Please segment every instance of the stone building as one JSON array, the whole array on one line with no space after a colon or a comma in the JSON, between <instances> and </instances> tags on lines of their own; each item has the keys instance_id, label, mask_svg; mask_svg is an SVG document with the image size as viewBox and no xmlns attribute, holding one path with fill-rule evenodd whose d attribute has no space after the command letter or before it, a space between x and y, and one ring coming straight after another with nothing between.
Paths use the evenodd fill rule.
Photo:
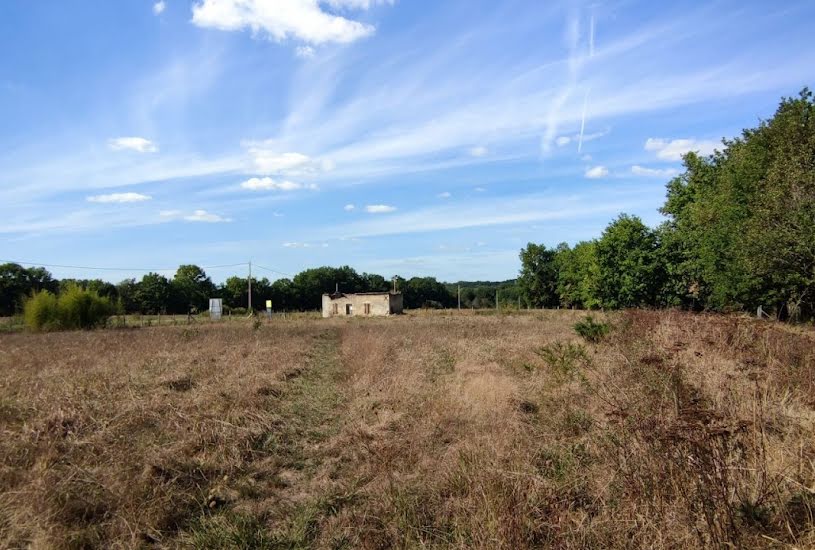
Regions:
<instances>
[{"instance_id":1,"label":"stone building","mask_svg":"<svg viewBox=\"0 0 815 550\"><path fill-rule=\"evenodd\" d=\"M343 316L384 316L402 313L403 309L403 297L401 292L372 292L351 294L347 293L335 292L334 294L322 294L322 314L323 318Z\"/></svg>"}]
</instances>

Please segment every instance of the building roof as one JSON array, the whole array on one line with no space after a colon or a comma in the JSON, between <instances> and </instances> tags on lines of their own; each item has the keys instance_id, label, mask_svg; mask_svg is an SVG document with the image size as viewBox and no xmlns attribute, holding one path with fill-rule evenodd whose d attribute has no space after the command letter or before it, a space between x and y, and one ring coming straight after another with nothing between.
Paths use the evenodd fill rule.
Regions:
<instances>
[{"instance_id":1,"label":"building roof","mask_svg":"<svg viewBox=\"0 0 815 550\"><path fill-rule=\"evenodd\" d=\"M340 293L324 293L323 296L328 296L332 299L337 299L342 297L359 296L371 296L394 295L400 295L402 292L382 291L377 292L370 292L348 293L338 292Z\"/></svg>"}]
</instances>

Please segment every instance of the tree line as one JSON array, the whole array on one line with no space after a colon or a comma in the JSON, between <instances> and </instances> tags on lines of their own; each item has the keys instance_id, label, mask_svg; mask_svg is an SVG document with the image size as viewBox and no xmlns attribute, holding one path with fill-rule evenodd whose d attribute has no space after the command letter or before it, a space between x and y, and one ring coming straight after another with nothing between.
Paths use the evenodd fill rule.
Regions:
<instances>
[{"instance_id":1,"label":"tree line","mask_svg":"<svg viewBox=\"0 0 815 550\"><path fill-rule=\"evenodd\" d=\"M182 264L171 278L157 273L147 273L140 280L129 278L116 284L99 279L56 279L43 267L26 268L13 262L0 265L0 315L7 316L21 312L25 301L37 292L46 291L56 296L65 294L75 287L87 290L111 301L121 313L167 314L182 314L207 311L209 298L220 298L229 310L242 312L248 309L248 277L231 276L221 284L214 283L202 267ZM349 266L306 269L293 277L270 281L266 278L252 278L252 307L257 310L266 309L265 300L271 300L275 311L304 311L320 309L322 293L338 290L345 293L387 291L392 288L394 281L377 274L359 273ZM432 277L395 278L395 285L403 293L405 308L436 308L453 307L457 305L457 284L443 284ZM462 307L494 307L495 288L512 287L508 293L514 292L514 281L503 283L461 283Z\"/></svg>"},{"instance_id":2,"label":"tree line","mask_svg":"<svg viewBox=\"0 0 815 550\"><path fill-rule=\"evenodd\" d=\"M523 302L534 307L622 308L629 307L678 307L697 310L729 311L761 309L781 319L812 319L815 315L815 104L812 93L806 88L795 98L783 98L773 117L731 140L722 141L722 148L707 158L690 152L683 158L684 172L667 183L667 196L661 211L668 219L655 229L649 228L637 217L623 214L611 222L598 238L571 246L564 243L552 249L532 242L520 252L522 267L518 283Z\"/></svg>"}]
</instances>

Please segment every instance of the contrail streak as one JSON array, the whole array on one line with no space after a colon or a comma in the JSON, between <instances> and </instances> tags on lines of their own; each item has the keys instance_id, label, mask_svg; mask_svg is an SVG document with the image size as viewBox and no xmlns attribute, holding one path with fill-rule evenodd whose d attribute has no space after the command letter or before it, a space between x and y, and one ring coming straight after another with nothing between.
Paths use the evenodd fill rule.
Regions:
<instances>
[{"instance_id":1,"label":"contrail streak","mask_svg":"<svg viewBox=\"0 0 815 550\"><path fill-rule=\"evenodd\" d=\"M594 15L592 15L590 19L589 45L589 57L593 57L594 53L594 34L595 24Z\"/></svg>"},{"instance_id":2,"label":"contrail streak","mask_svg":"<svg viewBox=\"0 0 815 550\"><path fill-rule=\"evenodd\" d=\"M582 146L585 124L587 108L587 102L589 93L589 89L587 89L584 96L583 108L582 111L581 124L578 143L578 148L577 150L579 154L582 150Z\"/></svg>"}]
</instances>

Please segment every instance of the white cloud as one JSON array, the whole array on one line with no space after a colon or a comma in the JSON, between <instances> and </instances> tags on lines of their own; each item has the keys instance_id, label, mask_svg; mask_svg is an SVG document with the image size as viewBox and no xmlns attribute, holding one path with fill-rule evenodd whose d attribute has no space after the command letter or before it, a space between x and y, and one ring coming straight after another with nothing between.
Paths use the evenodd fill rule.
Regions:
<instances>
[{"instance_id":1,"label":"white cloud","mask_svg":"<svg viewBox=\"0 0 815 550\"><path fill-rule=\"evenodd\" d=\"M648 138L645 143L644 148L647 151L651 151L656 152L657 157L662 160L671 161L680 161L683 155L691 151L695 151L704 156L712 154L720 144L711 140L680 139L668 140L660 138Z\"/></svg>"},{"instance_id":2,"label":"white cloud","mask_svg":"<svg viewBox=\"0 0 815 550\"><path fill-rule=\"evenodd\" d=\"M439 198L445 199L448 198L449 198L453 195L449 192L445 191L445 192L440 193L436 196Z\"/></svg>"},{"instance_id":3,"label":"white cloud","mask_svg":"<svg viewBox=\"0 0 815 550\"><path fill-rule=\"evenodd\" d=\"M245 143L253 165L253 170L262 174L272 174L294 176L316 174L334 169L334 163L328 159L319 160L297 152L279 152L273 139L266 141Z\"/></svg>"},{"instance_id":4,"label":"white cloud","mask_svg":"<svg viewBox=\"0 0 815 550\"><path fill-rule=\"evenodd\" d=\"M273 2L266 0L202 0L194 5L192 21L195 25L229 31L248 29L257 34L264 32L277 41L293 38L310 44L335 43L349 43L372 34L375 30L374 26L323 11L318 0L277 0ZM359 0L328 0L329 5L334 8L368 9L374 2Z\"/></svg>"},{"instance_id":5,"label":"white cloud","mask_svg":"<svg viewBox=\"0 0 815 550\"><path fill-rule=\"evenodd\" d=\"M275 180L269 177L253 177L241 183L242 188L250 190L264 190L287 191L304 190L302 189L315 190L319 188L314 184L303 184L286 180Z\"/></svg>"},{"instance_id":6,"label":"white cloud","mask_svg":"<svg viewBox=\"0 0 815 550\"><path fill-rule=\"evenodd\" d=\"M343 209L347 212L350 212L355 210L355 206L356 205L348 203L350 204L346 204Z\"/></svg>"},{"instance_id":7,"label":"white cloud","mask_svg":"<svg viewBox=\"0 0 815 550\"><path fill-rule=\"evenodd\" d=\"M555 141L558 146L564 146L570 143L571 141L571 137L567 136L559 136L561 137L557 137L556 141Z\"/></svg>"},{"instance_id":8,"label":"white cloud","mask_svg":"<svg viewBox=\"0 0 815 550\"><path fill-rule=\"evenodd\" d=\"M476 187L475 186L474 191L481 193L486 191L486 188L482 187Z\"/></svg>"},{"instance_id":9,"label":"white cloud","mask_svg":"<svg viewBox=\"0 0 815 550\"><path fill-rule=\"evenodd\" d=\"M375 214L380 213L388 213L393 212L397 209L394 206L381 204L376 204L374 205L366 205L365 208L366 212Z\"/></svg>"},{"instance_id":10,"label":"white cloud","mask_svg":"<svg viewBox=\"0 0 815 550\"><path fill-rule=\"evenodd\" d=\"M159 210L159 215L164 218L177 218L181 216L182 212L179 210L161 210L160 212Z\"/></svg>"},{"instance_id":11,"label":"white cloud","mask_svg":"<svg viewBox=\"0 0 815 550\"><path fill-rule=\"evenodd\" d=\"M193 214L184 216L183 219L192 222L205 222L209 223L230 222L231 219L220 216L220 215L208 212L202 209L198 209L193 212Z\"/></svg>"},{"instance_id":12,"label":"white cloud","mask_svg":"<svg viewBox=\"0 0 815 550\"><path fill-rule=\"evenodd\" d=\"M638 165L632 165L631 170L632 174L639 176L654 177L672 177L678 174L678 170L671 168L659 169L649 168Z\"/></svg>"},{"instance_id":13,"label":"white cloud","mask_svg":"<svg viewBox=\"0 0 815 550\"><path fill-rule=\"evenodd\" d=\"M469 151L469 154L473 157L482 157L488 154L488 150L487 147L479 145L479 146L472 147Z\"/></svg>"},{"instance_id":14,"label":"white cloud","mask_svg":"<svg viewBox=\"0 0 815 550\"><path fill-rule=\"evenodd\" d=\"M586 154L581 157L581 160L585 162L589 162L592 160L592 156L588 154Z\"/></svg>"},{"instance_id":15,"label":"white cloud","mask_svg":"<svg viewBox=\"0 0 815 550\"><path fill-rule=\"evenodd\" d=\"M130 150L142 153L152 153L158 151L158 147L151 141L141 137L120 137L118 138L113 138L108 141L109 148L116 151L125 150Z\"/></svg>"},{"instance_id":16,"label":"white cloud","mask_svg":"<svg viewBox=\"0 0 815 550\"><path fill-rule=\"evenodd\" d=\"M288 248L309 248L318 247L327 248L329 244L324 242L322 243L314 243L314 244L306 242L286 242L281 246Z\"/></svg>"},{"instance_id":17,"label":"white cloud","mask_svg":"<svg viewBox=\"0 0 815 550\"><path fill-rule=\"evenodd\" d=\"M158 15L164 12L166 8L166 3L162 0L160 0L153 4L153 13L157 15Z\"/></svg>"},{"instance_id":18,"label":"white cloud","mask_svg":"<svg viewBox=\"0 0 815 550\"><path fill-rule=\"evenodd\" d=\"M151 200L152 196L131 192L127 192L125 193L117 193L96 195L87 197L87 202L104 203L124 203L141 202Z\"/></svg>"},{"instance_id":19,"label":"white cloud","mask_svg":"<svg viewBox=\"0 0 815 550\"><path fill-rule=\"evenodd\" d=\"M603 166L596 166L589 169L585 172L585 178L595 179L602 178L607 176L609 172L607 168Z\"/></svg>"},{"instance_id":20,"label":"white cloud","mask_svg":"<svg viewBox=\"0 0 815 550\"><path fill-rule=\"evenodd\" d=\"M314 48L306 45L307 46L298 46L295 50L296 56L302 58L306 59L313 58L315 54Z\"/></svg>"}]
</instances>

